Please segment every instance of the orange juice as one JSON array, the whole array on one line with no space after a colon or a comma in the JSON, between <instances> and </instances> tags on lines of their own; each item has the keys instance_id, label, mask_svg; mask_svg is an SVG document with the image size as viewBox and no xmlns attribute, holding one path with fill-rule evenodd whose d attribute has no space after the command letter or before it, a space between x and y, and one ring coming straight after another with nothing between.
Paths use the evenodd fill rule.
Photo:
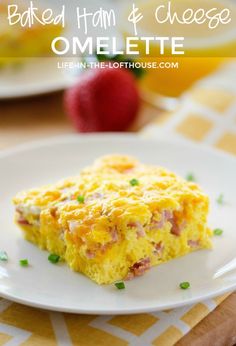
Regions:
<instances>
[{"instance_id":1,"label":"orange juice","mask_svg":"<svg viewBox=\"0 0 236 346\"><path fill-rule=\"evenodd\" d=\"M222 58L197 58L187 57L185 58L140 58L139 61L145 61L145 60L158 62L160 63L165 62L174 63L178 62L178 68L171 68L166 67L161 69L151 69L147 70L140 81L141 88L145 91L149 91L170 97L177 97L190 87L194 82L215 71L218 66L226 59ZM171 66L167 64L166 66Z\"/></svg>"},{"instance_id":2,"label":"orange juice","mask_svg":"<svg viewBox=\"0 0 236 346\"><path fill-rule=\"evenodd\" d=\"M138 2L137 6L143 15L143 19L137 24L139 37L146 36L150 37L155 36L169 36L184 37L184 55L172 57L168 52L163 56L146 56L144 44L140 41L138 49L142 52L137 60L143 62L153 62L162 63L163 67L148 69L141 82L142 88L165 96L174 97L178 96L192 85L197 80L216 70L219 65L228 57L236 56L236 5L230 0L170 0L147 0ZM219 24L213 29L209 27L209 22L201 23L194 23L187 25L175 21L171 24L168 22L160 24L156 21L155 12L158 6L162 6L160 13L163 19L165 17L169 2L171 5L171 10L181 17L181 14L187 9L191 9L195 12L200 9L206 12L214 8L220 13L226 9L230 10L231 19L227 25ZM132 25L128 25L122 29L125 36L134 36ZM152 51L158 43L153 42L149 44ZM178 63L178 67L171 67L171 63Z\"/></svg>"}]
</instances>

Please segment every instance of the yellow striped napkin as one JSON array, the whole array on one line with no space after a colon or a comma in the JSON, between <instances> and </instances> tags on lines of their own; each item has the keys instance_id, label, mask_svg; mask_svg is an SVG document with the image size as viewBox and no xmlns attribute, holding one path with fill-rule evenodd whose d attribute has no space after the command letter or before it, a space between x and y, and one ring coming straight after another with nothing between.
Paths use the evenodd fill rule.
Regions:
<instances>
[{"instance_id":1,"label":"yellow striped napkin","mask_svg":"<svg viewBox=\"0 0 236 346\"><path fill-rule=\"evenodd\" d=\"M171 138L192 140L198 142L203 142L236 155L236 62L232 62L223 65L216 73L205 79L197 83L191 90L184 94L180 106L173 112L168 112L163 114L158 117L155 123L148 126L144 130L145 135L150 137L171 136Z\"/></svg>"},{"instance_id":2,"label":"yellow striped napkin","mask_svg":"<svg viewBox=\"0 0 236 346\"><path fill-rule=\"evenodd\" d=\"M227 295L220 297L189 306L167 311L126 316L98 316L67 314L45 311L17 304L0 298L0 345L16 346L20 345L29 346L50 346L63 345L93 346L98 345L111 346L123 346L127 345L140 346L154 345L159 346L172 346L187 333L227 297ZM191 90L184 95L180 107L175 112L163 114L157 118L156 122L145 129L143 135L153 137L160 137L167 134L182 139L208 143L236 155L236 85L234 76L236 75L236 62L223 67L219 72L199 83Z\"/></svg>"}]
</instances>

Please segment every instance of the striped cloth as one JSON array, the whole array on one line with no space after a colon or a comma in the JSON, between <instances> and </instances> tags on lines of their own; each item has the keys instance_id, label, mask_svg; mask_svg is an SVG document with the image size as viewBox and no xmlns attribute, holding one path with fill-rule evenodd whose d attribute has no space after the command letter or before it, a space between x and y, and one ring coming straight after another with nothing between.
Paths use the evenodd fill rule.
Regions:
<instances>
[{"instance_id":1,"label":"striped cloth","mask_svg":"<svg viewBox=\"0 0 236 346\"><path fill-rule=\"evenodd\" d=\"M236 61L222 65L221 69L211 76L199 82L189 91L183 97L179 107L173 112L167 112L158 117L155 123L148 126L144 131L145 135L152 137L169 136L183 140L192 140L196 142L202 142L236 155L236 65Z\"/></svg>"},{"instance_id":2,"label":"striped cloth","mask_svg":"<svg viewBox=\"0 0 236 346\"><path fill-rule=\"evenodd\" d=\"M87 346L102 345L107 346L144 345L169 346L173 345L222 302L229 295L225 295L214 299L210 299L194 305L166 311L126 316L98 316L67 314L45 311L17 304L0 298L0 345L15 346L21 345L28 346L43 346L70 345ZM142 134L149 137L160 137L168 134L182 140L193 140L199 142L204 142L231 153L236 154L236 85L235 81L236 69L236 63L232 63L223 67L219 72L199 83L191 90L183 96L181 104L176 111L163 114L157 118L156 122L146 127Z\"/></svg>"}]
</instances>

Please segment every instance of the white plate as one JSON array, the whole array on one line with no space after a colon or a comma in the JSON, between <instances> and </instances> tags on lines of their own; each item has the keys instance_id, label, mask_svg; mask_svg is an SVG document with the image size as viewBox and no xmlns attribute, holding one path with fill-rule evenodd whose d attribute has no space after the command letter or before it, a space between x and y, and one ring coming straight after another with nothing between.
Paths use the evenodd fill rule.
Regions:
<instances>
[{"instance_id":1,"label":"white plate","mask_svg":"<svg viewBox=\"0 0 236 346\"><path fill-rule=\"evenodd\" d=\"M4 99L24 97L33 96L62 90L69 86L72 82L69 75L65 73L65 70L59 69L57 67L57 63L61 59L51 58L34 58L30 59L24 59L21 65L5 67L0 70L0 99Z\"/></svg>"},{"instance_id":2,"label":"white plate","mask_svg":"<svg viewBox=\"0 0 236 346\"><path fill-rule=\"evenodd\" d=\"M18 302L48 309L71 312L95 314L125 314L159 310L181 306L206 299L234 289L236 285L236 271L231 272L217 279L213 279L213 275L217 270L235 257L236 234L235 229L236 188L235 184L236 168L236 160L232 157L215 151L190 144L159 140L147 140L131 135L102 135L84 136L66 136L19 147L8 151L2 152L0 156L0 201L1 209L0 222L1 226L0 239L0 247L9 254L9 263L0 263L0 295ZM112 285L100 287L81 274L70 271L66 265L53 265L48 262L46 252L23 240L21 233L13 223L13 207L10 200L18 191L54 181L77 173L81 168L89 164L98 156L115 152L134 155L145 162L164 166L184 176L189 172L193 172L204 189L210 195L212 203L210 221L211 227L220 227L224 229L224 235L214 238L214 250L203 250L172 261L150 270L145 276L126 283L126 289L121 292ZM18 260L27 257L32 265L27 268L19 267ZM183 281L190 281L191 289L185 291L178 288L178 284ZM227 202L224 206L217 205L215 200L222 192Z\"/></svg>"}]
</instances>

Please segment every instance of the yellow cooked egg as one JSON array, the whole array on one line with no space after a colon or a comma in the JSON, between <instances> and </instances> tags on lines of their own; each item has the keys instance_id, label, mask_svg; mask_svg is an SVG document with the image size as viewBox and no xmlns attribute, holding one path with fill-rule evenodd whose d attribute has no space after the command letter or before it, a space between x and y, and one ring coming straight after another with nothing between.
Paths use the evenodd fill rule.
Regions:
<instances>
[{"instance_id":1,"label":"yellow cooked egg","mask_svg":"<svg viewBox=\"0 0 236 346\"><path fill-rule=\"evenodd\" d=\"M96 160L92 166L85 169L76 177L69 178L54 185L50 185L24 192L20 192L13 200L16 208L15 219L23 231L26 239L36 244L41 248L61 256L73 270L83 273L99 284L107 284L119 280L129 279L144 274L149 268L198 249L211 247L211 232L207 225L207 218L209 206L209 199L195 183L188 182L163 168L141 164L138 160L128 156L118 155L110 155Z\"/></svg>"}]
</instances>

